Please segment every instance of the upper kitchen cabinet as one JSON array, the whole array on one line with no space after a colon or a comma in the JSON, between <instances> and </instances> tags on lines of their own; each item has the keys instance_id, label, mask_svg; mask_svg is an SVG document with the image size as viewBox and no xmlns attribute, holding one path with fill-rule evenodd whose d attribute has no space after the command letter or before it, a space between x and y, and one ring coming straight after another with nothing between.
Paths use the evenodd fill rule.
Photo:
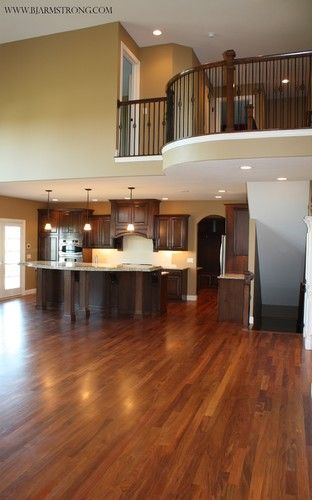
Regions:
<instances>
[{"instance_id":1,"label":"upper kitchen cabinet","mask_svg":"<svg viewBox=\"0 0 312 500\"><path fill-rule=\"evenodd\" d=\"M248 271L248 255L249 233L249 213L247 204L228 204L226 207L226 273L242 273Z\"/></svg>"},{"instance_id":2,"label":"upper kitchen cabinet","mask_svg":"<svg viewBox=\"0 0 312 500\"><path fill-rule=\"evenodd\" d=\"M55 210L49 210L49 218L48 215L48 210L46 209L38 209L38 230L39 234L45 235L56 234L58 233L59 221L59 211ZM46 231L45 228L45 224L49 222L49 224L50 222L52 227L50 231Z\"/></svg>"},{"instance_id":3,"label":"upper kitchen cabinet","mask_svg":"<svg viewBox=\"0 0 312 500\"><path fill-rule=\"evenodd\" d=\"M188 250L188 221L189 215L182 214L184 215L159 215L155 217L155 229L154 246L155 250Z\"/></svg>"},{"instance_id":4,"label":"upper kitchen cabinet","mask_svg":"<svg viewBox=\"0 0 312 500\"><path fill-rule=\"evenodd\" d=\"M59 232L62 238L66 238L74 236L83 235L83 227L87 217L87 211L84 209L74 209L72 210L64 210L60 211ZM91 216L93 211L89 209L89 217Z\"/></svg>"},{"instance_id":5,"label":"upper kitchen cabinet","mask_svg":"<svg viewBox=\"0 0 312 500\"><path fill-rule=\"evenodd\" d=\"M134 227L134 231L132 234L143 236L147 238L153 238L154 232L154 218L159 212L159 200L151 199L146 199L142 200L111 200L111 238L117 238L123 236L128 235L127 227L129 223L133 223Z\"/></svg>"},{"instance_id":6,"label":"upper kitchen cabinet","mask_svg":"<svg viewBox=\"0 0 312 500\"><path fill-rule=\"evenodd\" d=\"M114 248L114 241L111 237L110 231L110 227L111 215L92 215L89 220L91 225L91 231L85 232L84 237L84 247L91 248Z\"/></svg>"}]
</instances>

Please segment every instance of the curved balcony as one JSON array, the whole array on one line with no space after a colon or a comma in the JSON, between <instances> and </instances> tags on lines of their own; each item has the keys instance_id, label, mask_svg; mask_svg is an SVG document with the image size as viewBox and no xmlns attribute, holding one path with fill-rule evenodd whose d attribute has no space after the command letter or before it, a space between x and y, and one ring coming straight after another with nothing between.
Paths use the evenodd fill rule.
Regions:
<instances>
[{"instance_id":1,"label":"curved balcony","mask_svg":"<svg viewBox=\"0 0 312 500\"><path fill-rule=\"evenodd\" d=\"M223 61L205 64L183 72L175 76L168 82L165 97L132 101L118 102L118 157L145 156L160 155L163 146L170 142L193 137L213 134L249 131L280 130L310 128L312 124L312 51L237 59L234 50L228 50L223 55Z\"/></svg>"}]
</instances>

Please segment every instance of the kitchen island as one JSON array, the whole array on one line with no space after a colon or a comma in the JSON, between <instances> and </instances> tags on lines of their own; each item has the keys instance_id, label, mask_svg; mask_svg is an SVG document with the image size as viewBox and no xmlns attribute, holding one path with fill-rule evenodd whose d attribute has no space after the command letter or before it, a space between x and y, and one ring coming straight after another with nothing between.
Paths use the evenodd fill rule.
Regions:
<instances>
[{"instance_id":1,"label":"kitchen island","mask_svg":"<svg viewBox=\"0 0 312 500\"><path fill-rule=\"evenodd\" d=\"M161 315L166 312L167 298L166 294L167 286L166 280L168 276L163 272L161 267L141 264L122 264L114 267L106 264L78 263L63 263L51 261L34 261L24 263L25 266L36 269L37 277L37 292L36 305L38 309L59 309L63 311L63 316L75 322L77 315L84 315L87 319L91 312L100 311L104 316L113 317L140 317Z\"/></svg>"}]
</instances>

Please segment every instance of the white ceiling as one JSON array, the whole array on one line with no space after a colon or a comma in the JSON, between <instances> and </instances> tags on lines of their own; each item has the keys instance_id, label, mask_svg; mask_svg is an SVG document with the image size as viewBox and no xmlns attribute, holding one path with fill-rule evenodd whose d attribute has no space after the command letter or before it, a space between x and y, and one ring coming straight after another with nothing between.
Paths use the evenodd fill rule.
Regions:
<instances>
[{"instance_id":1,"label":"white ceiling","mask_svg":"<svg viewBox=\"0 0 312 500\"><path fill-rule=\"evenodd\" d=\"M110 0L106 2L75 0L63 3L56 0L41 2L37 0L6 0L1 2L0 11L0 43L2 43L87 27L120 20L140 46L145 46L162 43L177 43L193 47L202 62L220 59L223 51L230 48L235 49L239 57L303 50L311 48L312 0L247 0L196 0L192 3L188 0L159 0L155 2L148 0ZM55 14L5 14L5 6L58 6L62 4L70 6L89 6L106 5L112 7L112 14ZM154 37L151 31L156 28L163 29L163 37ZM215 33L214 39L208 36L209 31Z\"/></svg>"},{"instance_id":2,"label":"white ceiling","mask_svg":"<svg viewBox=\"0 0 312 500\"><path fill-rule=\"evenodd\" d=\"M277 177L287 177L289 181L310 179L312 175L312 157L298 157L296 158L252 159L198 162L181 166L170 167L163 176L99 178L52 181L32 181L5 183L0 183L0 195L42 201L46 200L45 189L53 189L51 198L55 197L61 202L68 202L73 201L82 202L86 200L86 195L84 188L92 188L90 199L97 198L98 202L110 199L120 199L128 195L128 186L135 186L134 198L153 198L160 199L167 196L171 200L214 200L220 189L225 189L227 193L221 194L223 201L244 201L246 197L246 181L276 181ZM248 171L242 171L239 167L246 164L254 167Z\"/></svg>"}]
</instances>

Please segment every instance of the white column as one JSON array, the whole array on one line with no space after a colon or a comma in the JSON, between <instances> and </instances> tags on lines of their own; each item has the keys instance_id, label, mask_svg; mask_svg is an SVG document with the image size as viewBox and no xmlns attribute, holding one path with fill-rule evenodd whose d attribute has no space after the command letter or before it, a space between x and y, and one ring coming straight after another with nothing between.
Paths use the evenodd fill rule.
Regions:
<instances>
[{"instance_id":1,"label":"white column","mask_svg":"<svg viewBox=\"0 0 312 500\"><path fill-rule=\"evenodd\" d=\"M306 261L305 282L306 280L305 289L304 314L304 329L303 327L304 341L305 349L312 350L312 216L306 216L304 220L308 228L306 246Z\"/></svg>"}]
</instances>

